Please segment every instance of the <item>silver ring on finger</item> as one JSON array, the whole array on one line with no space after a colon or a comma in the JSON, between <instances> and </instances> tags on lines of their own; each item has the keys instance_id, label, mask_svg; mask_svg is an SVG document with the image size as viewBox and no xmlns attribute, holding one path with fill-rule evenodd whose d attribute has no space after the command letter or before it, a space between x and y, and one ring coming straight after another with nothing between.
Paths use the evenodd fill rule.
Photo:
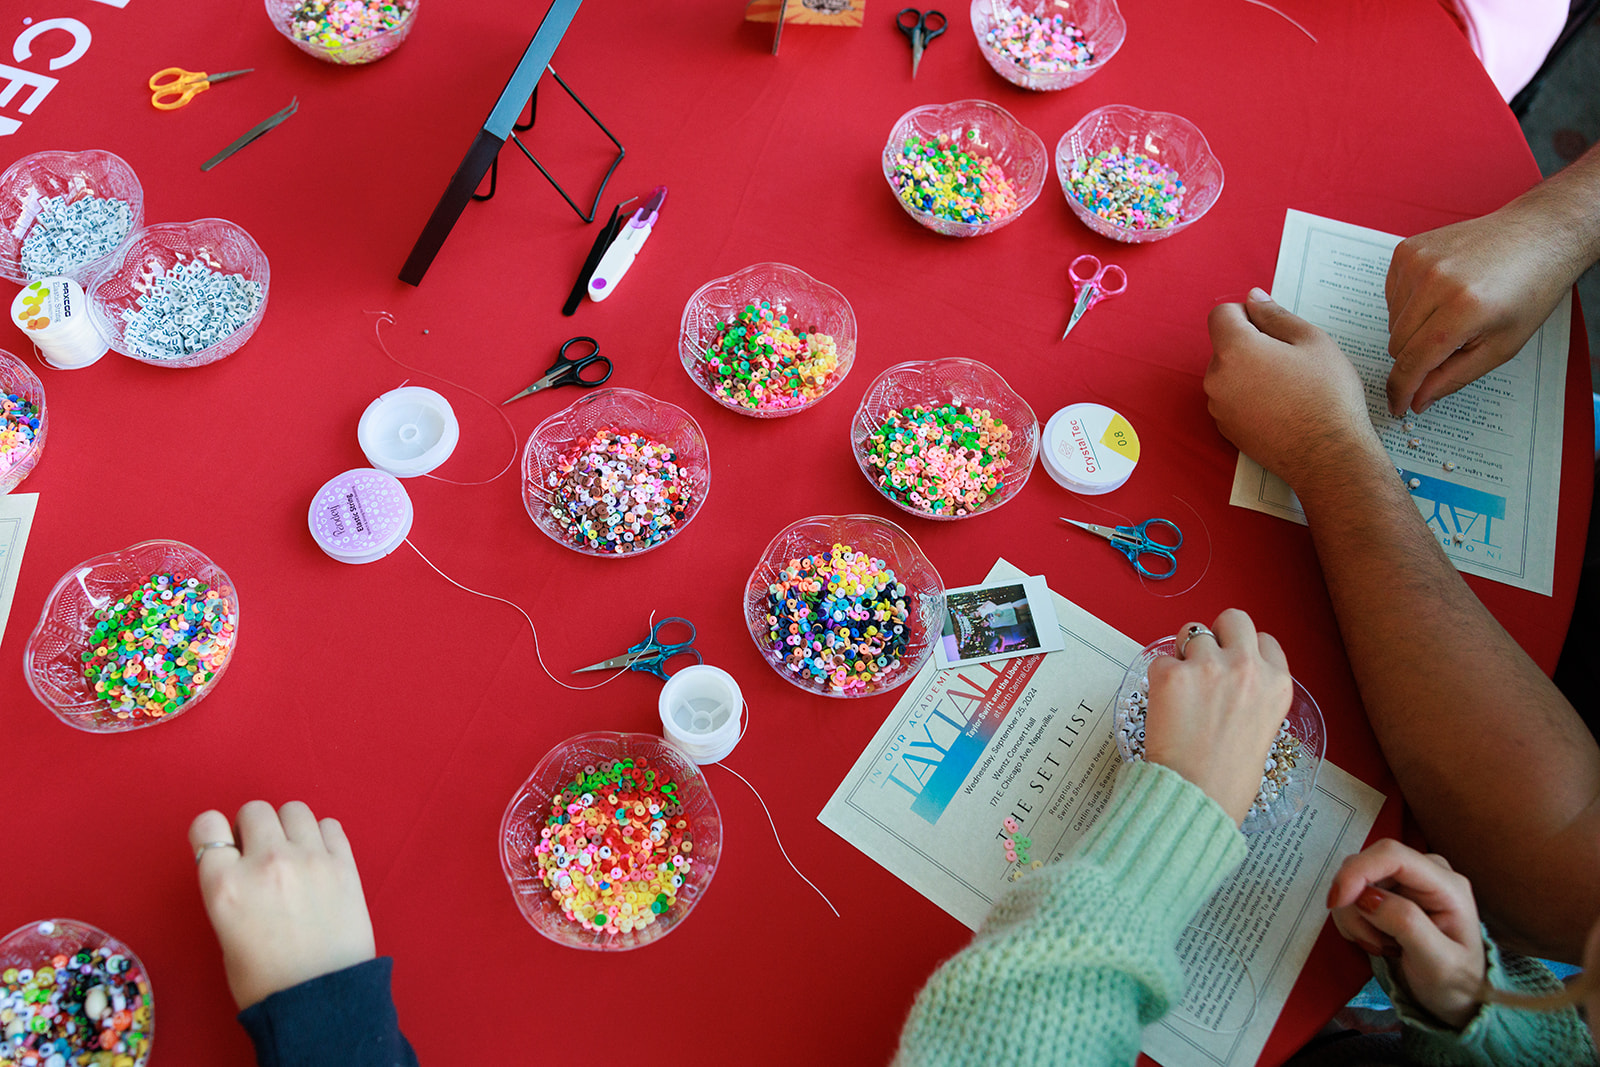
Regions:
<instances>
[{"instance_id":1,"label":"silver ring on finger","mask_svg":"<svg viewBox=\"0 0 1600 1067\"><path fill-rule=\"evenodd\" d=\"M1176 658L1184 661L1186 649L1190 641L1196 637L1201 636L1211 637L1213 641L1217 640L1216 635L1208 628L1200 624L1192 624L1184 632L1177 642Z\"/></svg>"},{"instance_id":2,"label":"silver ring on finger","mask_svg":"<svg viewBox=\"0 0 1600 1067\"><path fill-rule=\"evenodd\" d=\"M195 851L195 860L197 864L208 850L219 848L227 848L239 851L239 847L234 842L228 841L214 841L201 844Z\"/></svg>"}]
</instances>

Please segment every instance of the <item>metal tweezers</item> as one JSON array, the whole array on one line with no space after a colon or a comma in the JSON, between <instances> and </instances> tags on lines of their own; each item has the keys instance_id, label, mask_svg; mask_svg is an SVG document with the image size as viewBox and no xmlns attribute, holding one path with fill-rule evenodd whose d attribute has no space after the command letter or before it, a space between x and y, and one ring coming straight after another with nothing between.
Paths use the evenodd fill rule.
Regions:
<instances>
[{"instance_id":1,"label":"metal tweezers","mask_svg":"<svg viewBox=\"0 0 1600 1067\"><path fill-rule=\"evenodd\" d=\"M253 127L214 156L201 165L201 171L208 171L221 162L268 131L280 124L295 113L298 108L298 98L294 97L289 105Z\"/></svg>"}]
</instances>

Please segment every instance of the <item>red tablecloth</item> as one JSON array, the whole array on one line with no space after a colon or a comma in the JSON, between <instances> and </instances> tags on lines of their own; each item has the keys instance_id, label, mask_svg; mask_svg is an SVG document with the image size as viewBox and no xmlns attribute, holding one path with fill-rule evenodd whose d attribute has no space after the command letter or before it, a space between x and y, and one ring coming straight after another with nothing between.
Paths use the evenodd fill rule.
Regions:
<instances>
[{"instance_id":1,"label":"red tablecloth","mask_svg":"<svg viewBox=\"0 0 1600 1067\"><path fill-rule=\"evenodd\" d=\"M594 235L512 149L492 203L470 206L420 289L394 280L411 243L542 15L543 4L429 2L401 51L371 68L334 69L295 51L252 5L55 0L32 15L81 19L94 41L38 104L2 142L4 162L38 149L106 147L133 163L147 191L147 222L223 216L247 227L272 259L271 304L258 334L233 358L202 370L171 372L112 356L82 373L45 372L52 424L45 459L21 489L43 494L0 660L9 845L0 881L0 929L52 914L79 917L114 931L144 956L158 990L158 1063L237 1063L247 1058L198 893L184 828L200 809L299 797L344 821L360 861L382 951L395 956L400 1018L425 1063L537 1060L584 1048L593 1024L617 1047L730 1062L884 1062L916 988L968 931L814 819L895 698L835 702L803 695L767 670L745 633L738 605L748 570L776 530L808 513L877 512L906 524L950 585L975 583L1001 555L1142 642L1237 604L1278 637L1329 721L1329 758L1390 795L1378 830L1397 831L1395 788L1363 717L1306 531L1226 504L1236 455L1205 414L1206 310L1271 279L1284 211L1290 206L1405 235L1494 208L1538 180L1518 126L1434 0L1286 3L1319 41L1243 0L1127 0L1128 43L1103 72L1069 92L1032 95L1001 81L982 61L961 9L910 80L907 45L877 0L860 31L789 27L778 59L735 2L646 6L590 0L553 63L629 148L606 202L670 185L658 231L615 298L563 320L557 312ZM397 317L386 338L396 355L498 399L526 385L568 335L593 333L618 365L613 381L688 407L710 438L715 480L703 513L672 545L632 562L592 560L556 547L528 522L514 476L478 488L411 480L416 544L457 580L521 602L540 624L544 660L562 672L636 641L651 610L694 618L704 653L744 685L754 724L730 762L762 788L793 857L841 906L839 920L783 865L757 803L741 783L710 769L725 823L724 860L698 912L664 943L622 958L559 950L524 924L501 877L495 844L502 806L548 747L585 729L656 730L656 680L634 674L588 696L561 691L541 674L522 618L443 583L407 547L368 567L331 562L307 536L306 504L325 479L363 462L354 427L368 401L408 378L375 348L370 311ZM1074 400L1111 402L1138 427L1144 457L1130 485L1100 502L1127 516L1185 515L1185 563L1211 558L1200 584L1174 598L1145 587L1102 543L1064 536L1056 515L1086 509L1038 472L1017 501L975 520L942 525L902 517L865 484L845 444L851 411L868 381L898 360L955 355L979 358L1005 374L1042 417ZM1052 145L1087 110L1112 101L1180 112L1201 126L1227 171L1226 191L1208 217L1170 242L1120 247L1092 235L1072 217L1053 178L1023 219L983 240L945 240L913 224L884 187L878 155L893 120L911 106L973 96L998 101ZM190 541L232 573L243 600L240 651L215 694L176 723L112 738L68 730L29 696L19 669L23 643L49 587L79 560L153 536ZM675 353L682 304L704 280L765 259L794 263L845 292L861 321L858 366L836 396L796 419L756 422L717 408L686 379ZM1574 324L1555 598L1470 581L1540 664L1552 667L1570 614L1591 486L1584 333ZM1263 1059L1278 1062L1360 984L1366 963L1327 928ZM593 190L610 145L549 85L528 144L570 187ZM439 473L462 481L489 477L514 448L498 416L457 388L446 392L464 423L461 449ZM1062 343L1069 260L1087 250L1124 264L1132 282ZM144 79L172 63L211 71L256 67L171 114L151 109ZM300 114L209 174L197 164L297 94ZM508 408L521 436L576 395L560 389ZM24 69L42 72L67 37L41 34ZM0 346L26 349L10 327Z\"/></svg>"}]
</instances>

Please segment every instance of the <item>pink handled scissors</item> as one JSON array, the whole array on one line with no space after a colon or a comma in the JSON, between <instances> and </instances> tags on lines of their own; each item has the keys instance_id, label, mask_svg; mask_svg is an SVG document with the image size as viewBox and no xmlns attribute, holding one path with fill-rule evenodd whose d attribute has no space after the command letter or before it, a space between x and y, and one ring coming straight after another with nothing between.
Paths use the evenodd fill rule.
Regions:
<instances>
[{"instance_id":1,"label":"pink handled scissors","mask_svg":"<svg viewBox=\"0 0 1600 1067\"><path fill-rule=\"evenodd\" d=\"M1062 339L1067 337L1086 311L1102 299L1119 295L1127 289L1127 275L1121 267L1113 264L1103 265L1097 257L1091 254L1083 254L1074 259L1069 266L1069 275L1072 280L1076 297L1074 307ZM1079 274L1079 266L1087 264L1088 274Z\"/></svg>"}]
</instances>

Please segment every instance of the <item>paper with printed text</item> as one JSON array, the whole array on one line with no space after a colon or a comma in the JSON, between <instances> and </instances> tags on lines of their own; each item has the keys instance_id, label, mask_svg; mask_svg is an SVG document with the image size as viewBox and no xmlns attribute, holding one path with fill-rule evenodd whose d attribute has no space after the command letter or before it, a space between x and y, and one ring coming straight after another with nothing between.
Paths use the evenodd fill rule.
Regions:
<instances>
[{"instance_id":1,"label":"paper with printed text","mask_svg":"<svg viewBox=\"0 0 1600 1067\"><path fill-rule=\"evenodd\" d=\"M26 544L37 504L38 494L14 494L0 494L0 640L3 640Z\"/></svg>"}]
</instances>

